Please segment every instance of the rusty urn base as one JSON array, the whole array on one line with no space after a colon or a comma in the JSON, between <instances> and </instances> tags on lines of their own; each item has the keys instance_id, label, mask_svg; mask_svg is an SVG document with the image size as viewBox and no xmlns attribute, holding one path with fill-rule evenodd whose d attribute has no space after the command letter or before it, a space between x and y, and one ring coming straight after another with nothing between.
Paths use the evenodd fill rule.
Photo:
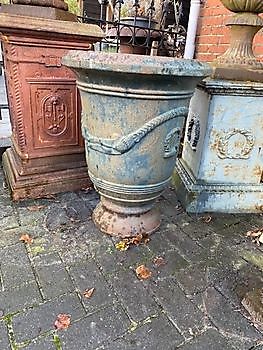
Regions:
<instances>
[{"instance_id":1,"label":"rusty urn base","mask_svg":"<svg viewBox=\"0 0 263 350\"><path fill-rule=\"evenodd\" d=\"M101 201L94 210L92 217L94 222L99 229L103 232L113 236L117 236L123 238L136 236L139 234L148 235L156 231L159 227L161 222L160 217L159 210L153 206L153 203L140 206L124 206L119 202L113 201L102 196Z\"/></svg>"},{"instance_id":2,"label":"rusty urn base","mask_svg":"<svg viewBox=\"0 0 263 350\"><path fill-rule=\"evenodd\" d=\"M70 191L78 190L81 188L87 188L91 183L88 174L83 154L77 155L57 157L55 161L50 157L45 158L45 162L41 164L41 159L21 160L13 149L9 148L4 152L2 160L3 168L7 184L9 188L13 200L16 201L29 198L40 198L47 197L52 194ZM50 164L46 161L50 158ZM81 156L83 160L80 159Z\"/></svg>"}]
</instances>

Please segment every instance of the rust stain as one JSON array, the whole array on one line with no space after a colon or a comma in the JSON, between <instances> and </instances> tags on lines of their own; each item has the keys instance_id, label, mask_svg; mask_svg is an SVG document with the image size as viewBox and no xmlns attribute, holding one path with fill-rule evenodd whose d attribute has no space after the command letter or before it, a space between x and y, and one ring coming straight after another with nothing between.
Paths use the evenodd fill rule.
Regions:
<instances>
[{"instance_id":1,"label":"rust stain","mask_svg":"<svg viewBox=\"0 0 263 350\"><path fill-rule=\"evenodd\" d=\"M225 176L229 176L230 174L233 170L233 169L232 165L228 164L224 167L224 174Z\"/></svg>"},{"instance_id":2,"label":"rust stain","mask_svg":"<svg viewBox=\"0 0 263 350\"><path fill-rule=\"evenodd\" d=\"M252 171L254 175L261 178L263 170L262 169L259 165L256 165L253 169Z\"/></svg>"}]
</instances>

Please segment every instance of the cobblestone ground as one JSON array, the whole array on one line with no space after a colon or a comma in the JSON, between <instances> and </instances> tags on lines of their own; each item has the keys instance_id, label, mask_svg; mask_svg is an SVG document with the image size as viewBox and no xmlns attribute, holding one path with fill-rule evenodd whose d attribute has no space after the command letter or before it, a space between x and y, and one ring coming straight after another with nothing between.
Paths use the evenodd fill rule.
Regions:
<instances>
[{"instance_id":1,"label":"cobblestone ground","mask_svg":"<svg viewBox=\"0 0 263 350\"><path fill-rule=\"evenodd\" d=\"M133 349L162 350L176 349L185 350L242 350L263 349L263 335L240 303L246 292L263 286L262 278L263 260L262 251L243 234L247 231L262 226L262 215L212 215L212 218L186 214L180 207L172 190L167 191L159 202L163 220L160 230L152 236L148 244L132 247L126 251L118 251L115 247L116 240L100 233L94 226L90 216L98 198L94 191L59 194L48 199L30 200L19 203L12 203L6 189L0 188L0 350L14 349L37 350L91 350L95 349L116 350L129 350ZM60 313L71 315L71 326L66 330L55 330L54 323ZM153 272L149 280L139 281L135 273L136 266L144 264ZM28 234L33 237L33 244L28 244L18 241L22 234ZM82 293L89 288L96 288L91 298L85 298ZM157 267L153 261L156 256L162 257L166 263ZM2 184L3 176L1 171L0 180Z\"/></svg>"}]
</instances>

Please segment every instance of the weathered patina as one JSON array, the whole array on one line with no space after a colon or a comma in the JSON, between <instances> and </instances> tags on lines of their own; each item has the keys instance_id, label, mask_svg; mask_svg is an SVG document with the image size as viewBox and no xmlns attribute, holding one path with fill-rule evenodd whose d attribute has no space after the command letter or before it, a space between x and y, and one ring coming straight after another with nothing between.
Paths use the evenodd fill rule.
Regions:
<instances>
[{"instance_id":1,"label":"weathered patina","mask_svg":"<svg viewBox=\"0 0 263 350\"><path fill-rule=\"evenodd\" d=\"M263 211L263 145L262 141L263 127L262 123L263 107L262 103L263 95L263 87L261 83L227 81L210 79L205 81L198 87L191 101L186 127L182 157L177 161L176 172L173 178L178 195L188 212L222 212L229 213L252 212L259 213Z\"/></svg>"},{"instance_id":2,"label":"weathered patina","mask_svg":"<svg viewBox=\"0 0 263 350\"><path fill-rule=\"evenodd\" d=\"M196 84L211 72L209 66L193 60L177 60L165 57L154 57L124 54L114 54L74 51L63 58L63 63L74 70L77 75L77 84L81 94L82 104L82 130L86 145L86 155L90 177L101 196L101 201L93 213L93 219L101 230L109 234L123 237L136 235L140 233L151 233L159 227L160 217L154 206L155 201L166 187L170 180L179 146L183 126L188 110L188 105Z\"/></svg>"}]
</instances>

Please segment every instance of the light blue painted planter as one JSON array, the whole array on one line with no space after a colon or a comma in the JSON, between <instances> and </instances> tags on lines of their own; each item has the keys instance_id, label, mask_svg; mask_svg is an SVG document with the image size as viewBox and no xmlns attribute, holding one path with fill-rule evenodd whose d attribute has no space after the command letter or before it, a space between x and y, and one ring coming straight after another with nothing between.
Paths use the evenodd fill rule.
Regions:
<instances>
[{"instance_id":1,"label":"light blue painted planter","mask_svg":"<svg viewBox=\"0 0 263 350\"><path fill-rule=\"evenodd\" d=\"M160 217L154 206L154 202L158 198L169 182L174 168L182 130L188 111L189 102L197 83L211 72L209 66L193 60L179 60L163 57L154 57L124 54L113 54L98 52L81 52L75 51L70 53L64 58L63 62L77 73L77 84L81 95L82 105L82 128L86 146L86 154L89 173L90 177L101 196L101 201L92 216L95 222L103 232L124 237L154 232L160 225Z\"/></svg>"},{"instance_id":2,"label":"light blue painted planter","mask_svg":"<svg viewBox=\"0 0 263 350\"><path fill-rule=\"evenodd\" d=\"M259 213L263 213L263 126L262 122L263 110L263 83L230 81L207 79L197 89L191 101L187 121L182 157L177 161L176 170L173 179L177 194L188 212Z\"/></svg>"}]
</instances>

